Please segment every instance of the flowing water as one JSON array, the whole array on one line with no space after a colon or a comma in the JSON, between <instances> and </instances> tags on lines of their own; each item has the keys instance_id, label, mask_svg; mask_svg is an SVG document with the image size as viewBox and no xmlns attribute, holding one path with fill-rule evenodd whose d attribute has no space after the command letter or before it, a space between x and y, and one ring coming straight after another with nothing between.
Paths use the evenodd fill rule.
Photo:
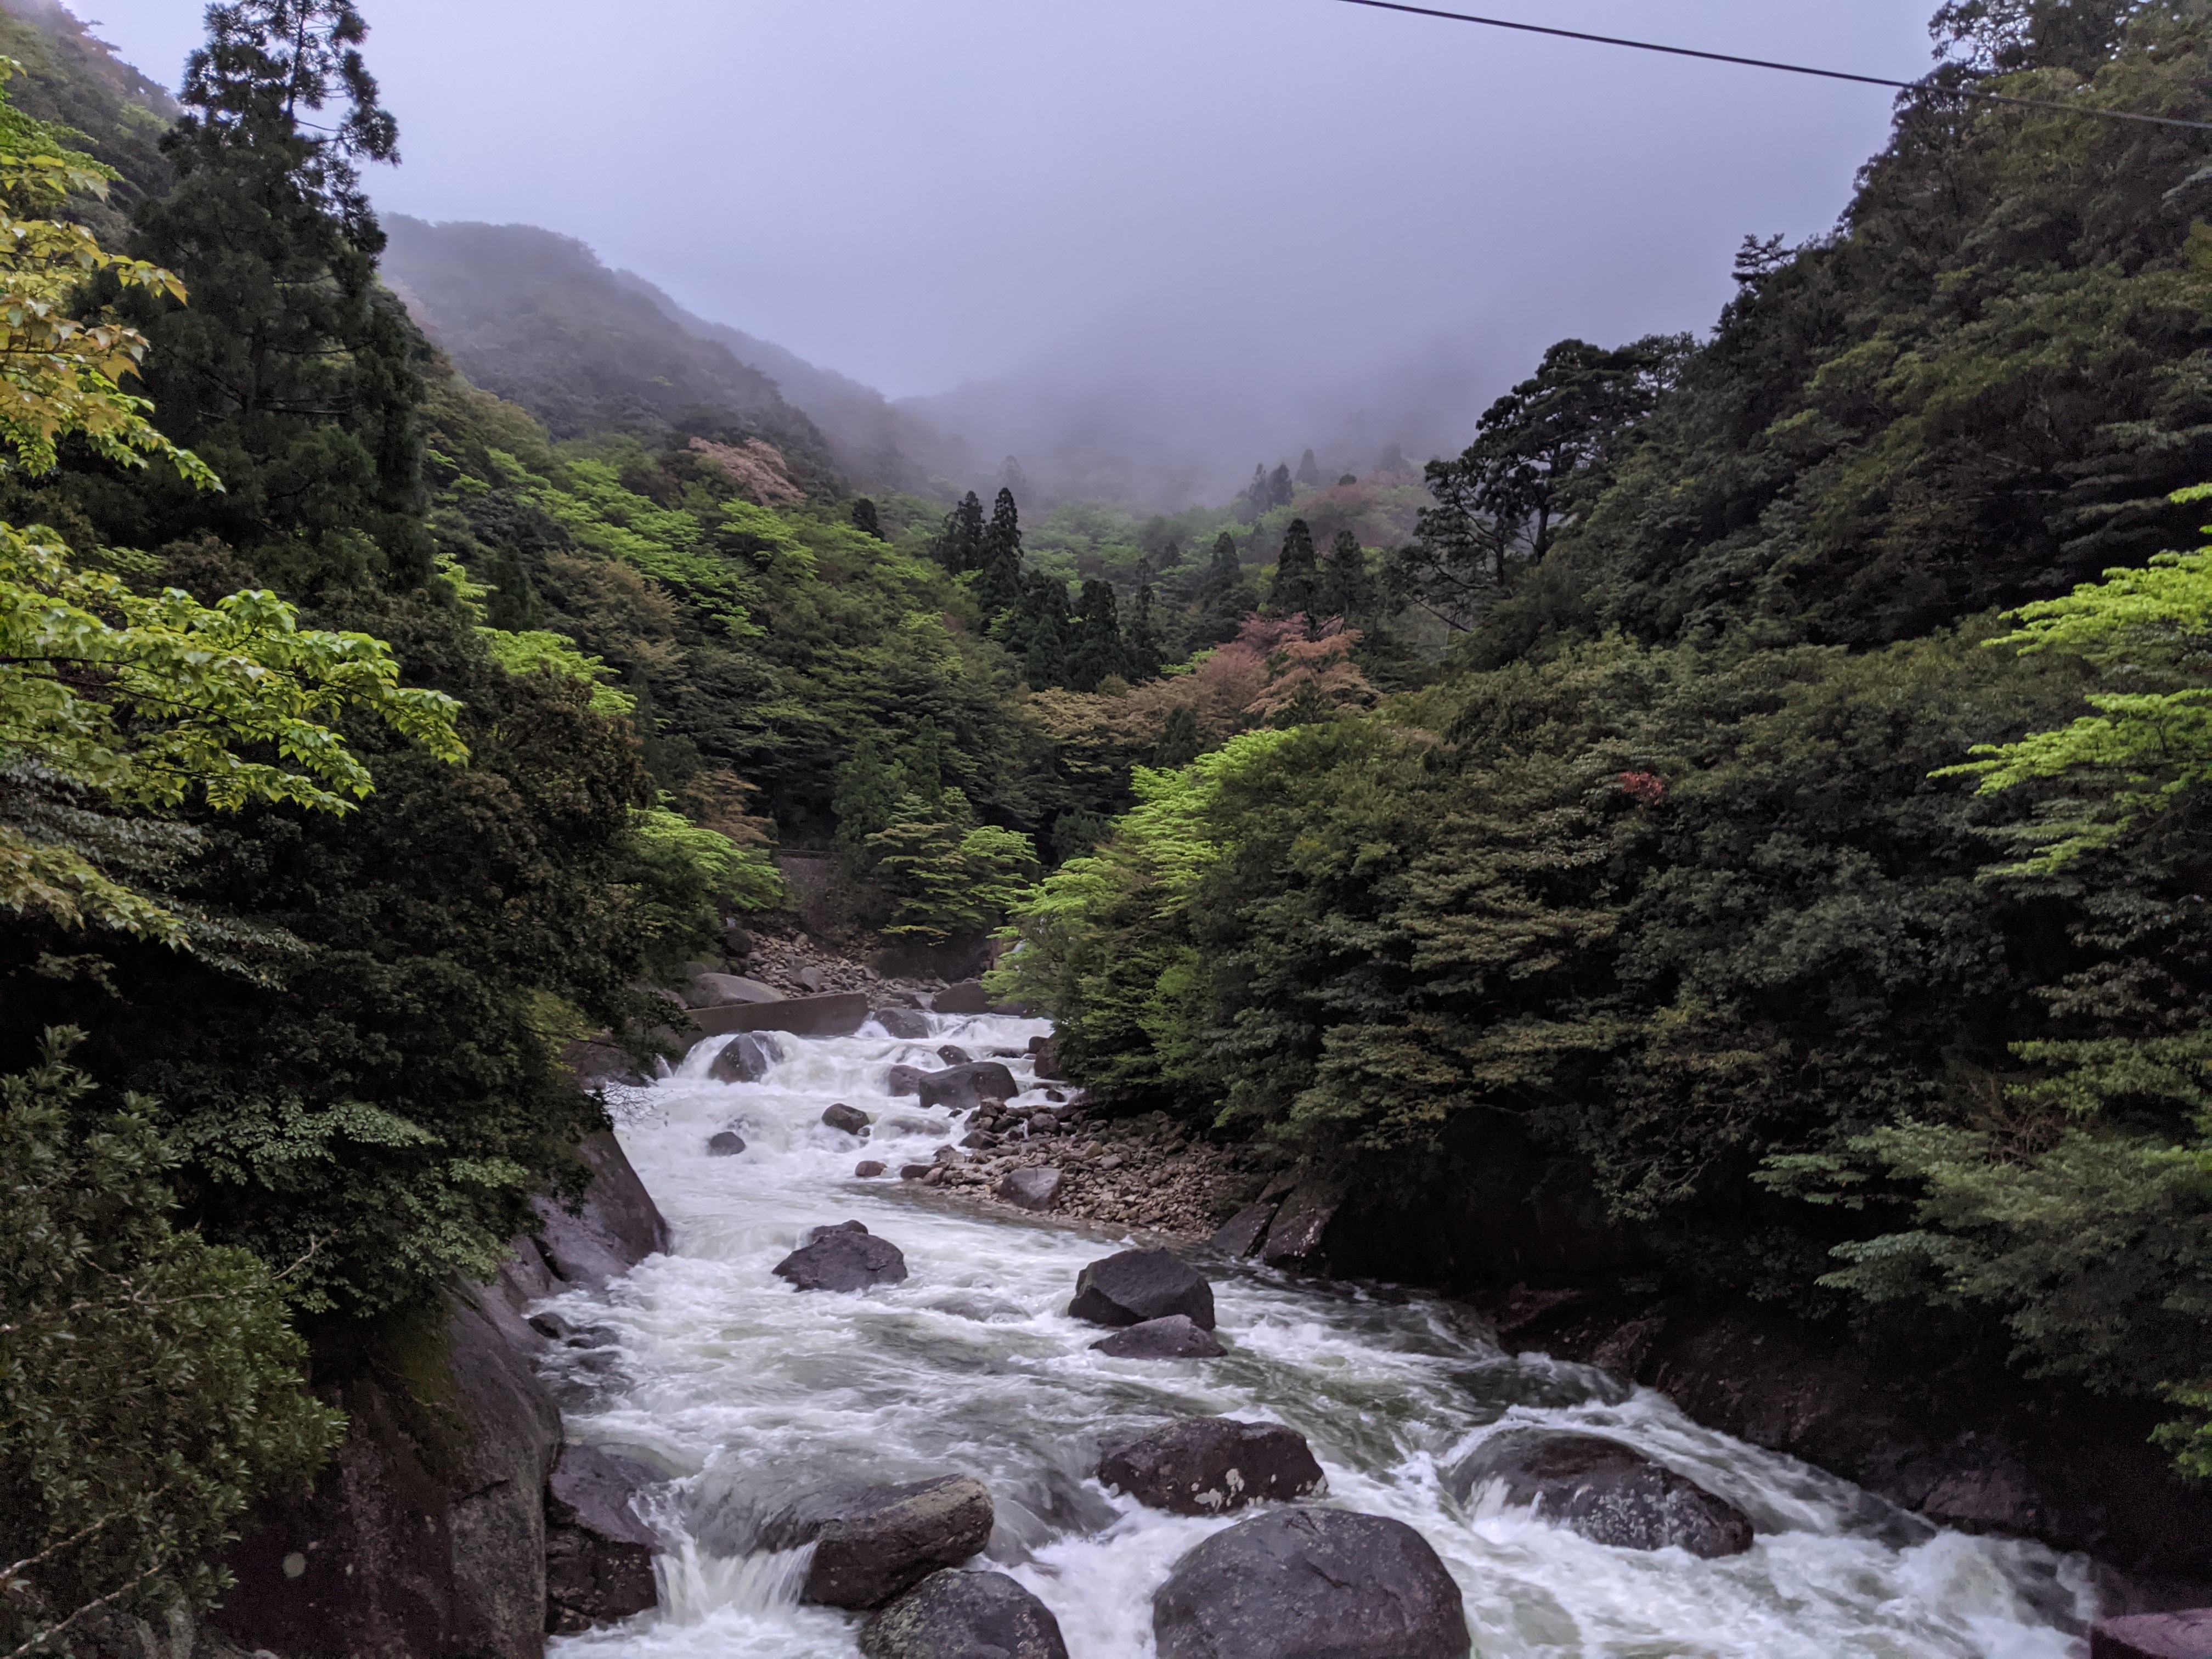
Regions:
<instances>
[{"instance_id":1,"label":"flowing water","mask_svg":"<svg viewBox=\"0 0 2212 1659\"><path fill-rule=\"evenodd\" d=\"M988 1555L1053 1608L1074 1659L1151 1656L1149 1598L1182 1552L1238 1517L1189 1519L1137 1507L1088 1478L1100 1433L1200 1413L1279 1421L1304 1433L1328 1474L1327 1502L1404 1520L1426 1536L1463 1588L1478 1655L1665 1659L2061 1658L2090 1608L2087 1565L2032 1545L1940 1532L1835 1478L1695 1425L1652 1392L1626 1390L1592 1369L1501 1352L1444 1302L1415 1294L1296 1280L1246 1264L1209 1262L1227 1358L1207 1361L1114 1360L1089 1350L1102 1333L1063 1314L1080 1267L1133 1241L1098 1229L983 1214L930 1188L852 1176L858 1158L921 1162L953 1133L876 1132L865 1145L819 1123L823 1106L841 1099L876 1115L922 1116L881 1087L890 1062L935 1066L934 1044L1021 1050L1040 1022L936 1016L927 1043L898 1043L872 1024L851 1039L779 1039L787 1057L753 1085L710 1081L714 1038L653 1087L616 1092L622 1143L674 1229L675 1245L597 1297L574 1293L550 1305L620 1333L614 1354L560 1351L549 1362L572 1437L655 1465L671 1478L647 1499L676 1547L661 1561L661 1608L629 1623L555 1643L553 1659L850 1659L860 1620L796 1602L804 1557L752 1551L757 1524L793 1493L834 1480L902 1481L963 1471L990 1483L1000 1521ZM1455 1502L1439 1473L1498 1426L1526 1423L1596 1431L1629 1442L1741 1505L1759 1528L1753 1551L1724 1561L1604 1547L1493 1504ZM812 1224L856 1218L903 1249L906 1282L857 1295L794 1291L769 1271ZM749 1145L734 1158L705 1155L708 1135L734 1126Z\"/></svg>"}]
</instances>

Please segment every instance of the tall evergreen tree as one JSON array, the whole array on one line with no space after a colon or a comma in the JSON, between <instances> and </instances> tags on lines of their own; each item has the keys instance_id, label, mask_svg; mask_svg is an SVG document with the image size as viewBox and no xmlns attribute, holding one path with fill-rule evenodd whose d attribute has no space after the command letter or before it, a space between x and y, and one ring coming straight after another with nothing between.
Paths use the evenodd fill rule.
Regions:
<instances>
[{"instance_id":1,"label":"tall evergreen tree","mask_svg":"<svg viewBox=\"0 0 2212 1659\"><path fill-rule=\"evenodd\" d=\"M1083 583L1077 608L1074 641L1068 654L1066 684L1077 691L1093 691L1107 677L1127 674L1127 652L1119 623L1117 598L1109 582L1088 579Z\"/></svg>"},{"instance_id":2,"label":"tall evergreen tree","mask_svg":"<svg viewBox=\"0 0 2212 1659\"><path fill-rule=\"evenodd\" d=\"M882 529L877 504L871 498L861 497L854 499L850 509L850 518L854 526L863 532L879 540L888 540Z\"/></svg>"},{"instance_id":3,"label":"tall evergreen tree","mask_svg":"<svg viewBox=\"0 0 2212 1659\"><path fill-rule=\"evenodd\" d=\"M938 562L949 572L956 575L980 567L985 532L984 514L979 497L973 490L967 492L944 520L933 550Z\"/></svg>"},{"instance_id":4,"label":"tall evergreen tree","mask_svg":"<svg viewBox=\"0 0 2212 1659\"><path fill-rule=\"evenodd\" d=\"M1188 705L1179 705L1170 711L1154 750L1152 764L1158 769L1176 769L1188 764L1202 752L1202 738L1193 711Z\"/></svg>"},{"instance_id":5,"label":"tall evergreen tree","mask_svg":"<svg viewBox=\"0 0 2212 1659\"><path fill-rule=\"evenodd\" d=\"M987 614L995 614L1016 605L1022 596L1022 539L1017 504L1011 489L1002 488L998 493L988 525L983 531L974 568L981 573L976 594Z\"/></svg>"},{"instance_id":6,"label":"tall evergreen tree","mask_svg":"<svg viewBox=\"0 0 2212 1659\"><path fill-rule=\"evenodd\" d=\"M1185 643L1186 650L1220 643L1234 637L1247 617L1258 607L1258 595L1240 560L1233 535L1224 531L1217 538L1206 571L1199 589L1197 606Z\"/></svg>"},{"instance_id":7,"label":"tall evergreen tree","mask_svg":"<svg viewBox=\"0 0 2212 1659\"><path fill-rule=\"evenodd\" d=\"M131 252L179 273L190 290L190 307L166 307L144 322L151 346L144 380L163 429L210 462L227 486L222 495L88 477L82 490L97 521L115 538L148 547L209 532L232 544L260 578L302 590L377 581L409 587L429 574L431 543L419 517L422 340L395 298L375 280L384 238L360 179L362 163L397 161L397 129L358 51L368 29L350 0L244 0L210 8L208 43L191 57L180 99L185 112L162 145L179 177L173 193L142 209Z\"/></svg>"},{"instance_id":8,"label":"tall evergreen tree","mask_svg":"<svg viewBox=\"0 0 2212 1659\"><path fill-rule=\"evenodd\" d=\"M1068 649L1061 615L1048 611L1041 616L1028 638L1024 654L1025 680L1034 690L1066 685L1068 677Z\"/></svg>"},{"instance_id":9,"label":"tall evergreen tree","mask_svg":"<svg viewBox=\"0 0 2212 1659\"><path fill-rule=\"evenodd\" d=\"M1365 555L1354 532L1346 530L1338 532L1330 551L1319 573L1317 586L1317 611L1322 615L1352 618L1366 615L1373 610L1374 594Z\"/></svg>"},{"instance_id":10,"label":"tall evergreen tree","mask_svg":"<svg viewBox=\"0 0 2212 1659\"><path fill-rule=\"evenodd\" d=\"M1164 659L1164 644L1158 619L1155 591L1150 583L1145 583L1139 590L1126 640L1124 675L1133 681L1152 678L1158 674Z\"/></svg>"},{"instance_id":11,"label":"tall evergreen tree","mask_svg":"<svg viewBox=\"0 0 2212 1659\"><path fill-rule=\"evenodd\" d=\"M1287 464L1279 464L1267 477L1264 510L1290 504L1294 498L1295 491L1291 472Z\"/></svg>"},{"instance_id":12,"label":"tall evergreen tree","mask_svg":"<svg viewBox=\"0 0 2212 1659\"><path fill-rule=\"evenodd\" d=\"M1323 483L1323 476L1319 467L1314 450L1309 447L1304 451L1294 476L1297 483L1309 487L1318 487Z\"/></svg>"},{"instance_id":13,"label":"tall evergreen tree","mask_svg":"<svg viewBox=\"0 0 2212 1659\"><path fill-rule=\"evenodd\" d=\"M1279 617L1302 613L1313 616L1321 600L1318 559L1310 527L1304 519L1293 519L1287 527L1269 595L1269 608Z\"/></svg>"}]
</instances>

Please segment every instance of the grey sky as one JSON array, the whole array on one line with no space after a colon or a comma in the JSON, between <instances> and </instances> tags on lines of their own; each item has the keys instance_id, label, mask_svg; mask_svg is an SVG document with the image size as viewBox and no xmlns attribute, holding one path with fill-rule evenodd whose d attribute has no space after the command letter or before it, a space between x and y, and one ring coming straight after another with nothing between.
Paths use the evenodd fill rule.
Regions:
<instances>
[{"instance_id":1,"label":"grey sky","mask_svg":"<svg viewBox=\"0 0 2212 1659\"><path fill-rule=\"evenodd\" d=\"M1888 121L1886 93L1371 12L1325 0L366 0L372 62L402 127L404 167L374 181L380 204L425 217L527 221L578 235L691 306L901 397L1061 365L1072 378L1147 383L1158 398L1233 379L1245 404L1387 402L1407 376L1472 377L1487 396L1565 333L1606 341L1707 325L1729 292L1729 258L1745 233L1808 234L1831 223ZM1926 67L1928 0L1489 0L1480 8L1538 21L1904 77ZM126 57L171 82L199 29L193 0L84 0Z\"/></svg>"}]
</instances>

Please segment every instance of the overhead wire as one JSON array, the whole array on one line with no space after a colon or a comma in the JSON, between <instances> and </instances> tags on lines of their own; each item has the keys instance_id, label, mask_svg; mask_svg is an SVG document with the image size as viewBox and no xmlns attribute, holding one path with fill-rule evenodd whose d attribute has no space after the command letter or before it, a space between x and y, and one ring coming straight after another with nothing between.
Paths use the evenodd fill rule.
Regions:
<instances>
[{"instance_id":1,"label":"overhead wire","mask_svg":"<svg viewBox=\"0 0 2212 1659\"><path fill-rule=\"evenodd\" d=\"M1735 65L1909 91L1936 97L1948 97L2212 132L2212 123L2098 106L1899 80L1601 34L1407 3L1401 0L1340 0L1344 3L1379 10Z\"/></svg>"}]
</instances>

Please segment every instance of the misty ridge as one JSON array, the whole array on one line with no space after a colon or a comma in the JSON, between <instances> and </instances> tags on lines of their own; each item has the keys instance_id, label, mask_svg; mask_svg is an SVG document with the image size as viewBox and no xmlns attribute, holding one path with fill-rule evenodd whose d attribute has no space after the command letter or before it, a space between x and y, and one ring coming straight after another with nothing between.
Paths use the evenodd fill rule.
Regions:
<instances>
[{"instance_id":1,"label":"misty ridge","mask_svg":"<svg viewBox=\"0 0 2212 1659\"><path fill-rule=\"evenodd\" d=\"M609 268L583 240L529 225L428 222L389 214L382 275L426 332L472 381L532 410L557 438L603 430L707 429L721 415L738 416L802 465L839 471L859 488L944 497L1015 484L1024 508L1041 513L1083 501L1164 514L1229 501L1249 484L1254 466L1296 465L1309 451L1316 477L1419 470L1422 460L1463 447L1483 407L1520 365L1488 366L1461 343L1370 365L1334 364L1315 373L1281 343L1222 328L1196 344L1164 326L1152 333L1133 326L1021 374L899 400L738 328L698 316L635 272Z\"/></svg>"}]
</instances>

